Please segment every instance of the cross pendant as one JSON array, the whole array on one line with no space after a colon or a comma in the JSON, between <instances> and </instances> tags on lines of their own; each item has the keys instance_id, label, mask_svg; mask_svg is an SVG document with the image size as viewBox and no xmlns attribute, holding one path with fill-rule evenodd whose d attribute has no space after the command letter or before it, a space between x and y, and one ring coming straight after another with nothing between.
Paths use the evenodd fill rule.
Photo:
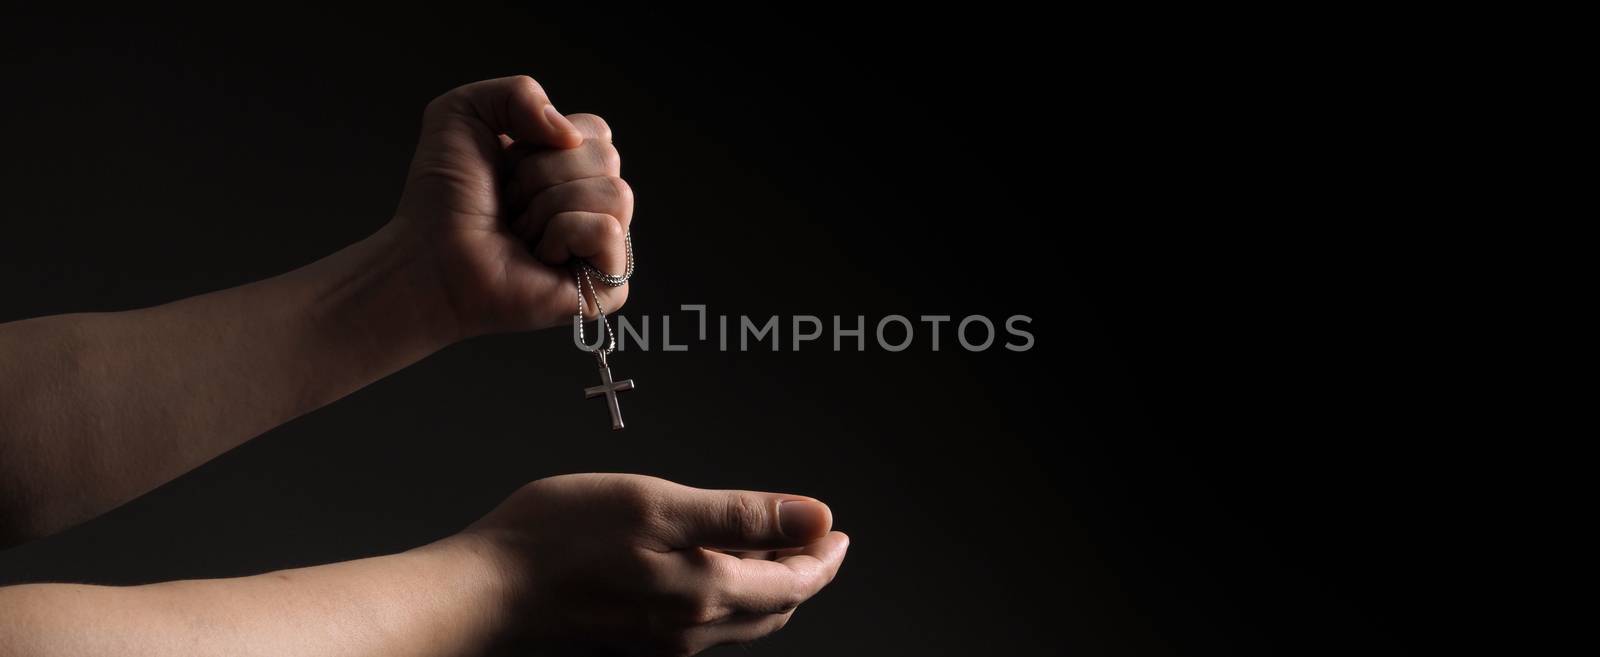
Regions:
<instances>
[{"instance_id":1,"label":"cross pendant","mask_svg":"<svg viewBox=\"0 0 1600 657\"><path fill-rule=\"evenodd\" d=\"M620 413L617 396L618 392L634 389L634 381L630 379L614 382L608 365L602 359L599 369L603 385L585 388L585 399L605 395L610 411L613 430L622 430L624 426Z\"/></svg>"}]
</instances>

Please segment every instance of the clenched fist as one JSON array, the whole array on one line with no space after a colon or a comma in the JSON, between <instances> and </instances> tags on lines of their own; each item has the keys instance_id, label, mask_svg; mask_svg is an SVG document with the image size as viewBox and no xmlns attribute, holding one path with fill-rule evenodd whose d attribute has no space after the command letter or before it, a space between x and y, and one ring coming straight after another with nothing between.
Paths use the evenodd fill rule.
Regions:
<instances>
[{"instance_id":1,"label":"clenched fist","mask_svg":"<svg viewBox=\"0 0 1600 657\"><path fill-rule=\"evenodd\" d=\"M580 649L602 648L643 655L690 655L717 644L750 642L784 627L797 607L833 580L849 547L848 536L831 530L832 516L825 504L803 496L759 492L695 489L652 477L609 474L584 474L554 477L530 483L454 540L475 539L488 546L510 590L512 623L521 626L520 640L534 646L565 645Z\"/></svg>"},{"instance_id":2,"label":"clenched fist","mask_svg":"<svg viewBox=\"0 0 1600 657\"><path fill-rule=\"evenodd\" d=\"M610 127L599 117L589 114L561 115L534 79L518 76L467 84L436 98L425 110L419 143L391 230L430 263L460 338L491 332L537 329L566 323L577 310L577 292L569 265L572 258L584 258L605 273L621 274L625 267L625 239L633 211L633 192L620 176L620 156L612 143ZM624 305L629 288L601 286L596 289L607 312Z\"/></svg>"}]
</instances>

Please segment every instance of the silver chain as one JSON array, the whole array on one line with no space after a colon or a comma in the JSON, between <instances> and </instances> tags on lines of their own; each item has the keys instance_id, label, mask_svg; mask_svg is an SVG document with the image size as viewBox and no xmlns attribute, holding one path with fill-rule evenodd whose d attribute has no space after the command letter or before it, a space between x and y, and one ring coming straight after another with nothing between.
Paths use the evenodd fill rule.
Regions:
<instances>
[{"instance_id":1,"label":"silver chain","mask_svg":"<svg viewBox=\"0 0 1600 657\"><path fill-rule=\"evenodd\" d=\"M592 278L596 278L610 287L619 287L625 284L634 273L635 263L630 231L625 238L626 270L621 276L609 275L599 270L585 260L578 259L573 267L577 293L578 319L577 324L579 341L587 345L582 319L587 315L587 303L585 297L586 286L597 312L597 317L600 324L597 328L603 332L606 338L606 345L595 350L596 355L602 365L606 364L606 355L615 349L616 341L615 334L609 322Z\"/></svg>"},{"instance_id":2,"label":"silver chain","mask_svg":"<svg viewBox=\"0 0 1600 657\"><path fill-rule=\"evenodd\" d=\"M627 283L635 271L635 262L631 238L631 230L625 235L625 259L626 265L625 272L620 275L613 275L605 273L596 268L585 260L578 261L586 273L591 273L603 283L611 287L619 287Z\"/></svg>"}]
</instances>

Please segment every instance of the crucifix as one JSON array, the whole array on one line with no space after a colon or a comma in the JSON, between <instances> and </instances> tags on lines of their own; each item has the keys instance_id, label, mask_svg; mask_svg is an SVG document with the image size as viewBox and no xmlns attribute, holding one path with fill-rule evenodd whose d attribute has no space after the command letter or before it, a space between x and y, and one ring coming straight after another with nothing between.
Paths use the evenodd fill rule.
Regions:
<instances>
[{"instance_id":1,"label":"crucifix","mask_svg":"<svg viewBox=\"0 0 1600 657\"><path fill-rule=\"evenodd\" d=\"M585 260L576 259L574 266L574 280L577 293L577 311L574 317L574 338L579 349L593 353L596 357L602 381L602 385L585 388L585 399L604 395L608 405L614 431L622 430L624 426L617 398L618 392L634 389L634 380L613 381L606 355L614 350L617 344L615 334L611 331L601 299L590 276L597 276L606 286L617 287L625 285L634 272L634 259L630 234L626 239L626 272L620 275L610 275L596 269ZM587 309L585 297L585 287L593 300L597 316L598 342L592 347L584 341L583 319Z\"/></svg>"},{"instance_id":2,"label":"crucifix","mask_svg":"<svg viewBox=\"0 0 1600 657\"><path fill-rule=\"evenodd\" d=\"M613 430L622 430L624 426L617 397L618 392L634 389L634 381L630 379L614 382L603 352L598 352L599 369L602 381L602 385L585 388L585 399L605 395L610 412Z\"/></svg>"}]
</instances>

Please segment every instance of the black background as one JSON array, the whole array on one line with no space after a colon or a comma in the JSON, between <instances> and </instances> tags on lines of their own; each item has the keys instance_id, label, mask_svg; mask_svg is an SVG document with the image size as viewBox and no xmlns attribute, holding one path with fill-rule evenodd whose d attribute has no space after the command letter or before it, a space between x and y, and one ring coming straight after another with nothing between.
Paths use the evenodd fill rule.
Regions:
<instances>
[{"instance_id":1,"label":"black background","mask_svg":"<svg viewBox=\"0 0 1600 657\"><path fill-rule=\"evenodd\" d=\"M1429 485L1411 474L1430 446L1393 440L1388 412L1407 403L1404 363L1358 387L1346 382L1377 371L1373 335L1414 309L1371 273L1390 262L1383 247L1348 250L1355 226L1342 192L1378 182L1333 163L1355 132L1350 122L1321 120L1363 104L1301 83L1328 70L1273 46L1090 20L1063 25L1011 12L874 19L782 14L558 13L504 7L396 16L232 14L171 21L138 16L10 17L3 23L0 319L145 306L267 277L312 261L376 230L394 209L424 103L462 82L525 72L540 80L563 112L596 112L611 121L637 201L638 277L625 316L673 314L674 342L691 337L687 302L730 316L861 315L1031 315L1034 350L965 352L945 327L942 351L930 351L924 326L908 351L832 352L826 338L795 352L724 353L691 339L689 352L623 352L614 369L640 385L622 398L629 430L611 434L601 404L577 399L594 372L563 331L473 339L280 428L135 501L68 532L0 554L0 583L65 580L116 584L237 575L403 550L458 530L527 480L570 471L637 471L697 486L801 492L828 501L854 546L838 581L750 654L1287 654L1398 651L1415 618L1402 616L1426 582Z\"/></svg>"}]
</instances>

